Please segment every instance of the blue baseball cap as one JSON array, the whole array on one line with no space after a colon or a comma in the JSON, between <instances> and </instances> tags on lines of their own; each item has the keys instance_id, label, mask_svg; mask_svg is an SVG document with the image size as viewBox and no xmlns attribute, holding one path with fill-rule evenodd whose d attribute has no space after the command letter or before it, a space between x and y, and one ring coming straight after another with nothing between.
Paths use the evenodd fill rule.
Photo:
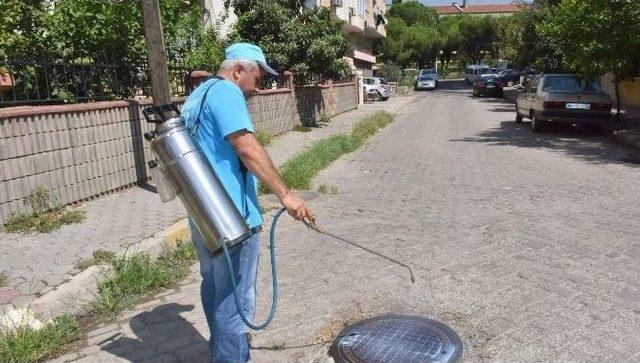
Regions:
<instances>
[{"instance_id":1,"label":"blue baseball cap","mask_svg":"<svg viewBox=\"0 0 640 363\"><path fill-rule=\"evenodd\" d=\"M254 61L260 65L265 71L273 75L278 75L278 73L274 70L266 63L266 59L264 54L261 48L255 45L248 43L236 43L229 46L225 51L227 61L228 60L245 60Z\"/></svg>"}]
</instances>

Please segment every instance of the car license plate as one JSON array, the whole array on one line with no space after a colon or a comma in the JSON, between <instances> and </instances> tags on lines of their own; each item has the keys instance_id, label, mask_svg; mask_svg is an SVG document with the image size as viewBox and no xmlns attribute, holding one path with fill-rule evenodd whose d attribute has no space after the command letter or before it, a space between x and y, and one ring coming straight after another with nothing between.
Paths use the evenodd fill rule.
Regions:
<instances>
[{"instance_id":1,"label":"car license plate","mask_svg":"<svg viewBox=\"0 0 640 363\"><path fill-rule=\"evenodd\" d=\"M565 108L568 109L580 109L589 110L590 108L590 104L588 103L566 103Z\"/></svg>"}]
</instances>

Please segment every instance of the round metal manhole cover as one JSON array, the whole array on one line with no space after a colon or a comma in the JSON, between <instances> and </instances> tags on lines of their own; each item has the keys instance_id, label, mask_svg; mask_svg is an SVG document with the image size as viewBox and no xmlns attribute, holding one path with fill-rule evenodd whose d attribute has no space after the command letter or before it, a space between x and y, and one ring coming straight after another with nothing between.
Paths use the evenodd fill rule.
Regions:
<instances>
[{"instance_id":1,"label":"round metal manhole cover","mask_svg":"<svg viewBox=\"0 0 640 363\"><path fill-rule=\"evenodd\" d=\"M462 357L463 347L462 342L458 335L448 327L440 322L417 316L391 315L385 315L364 320L345 328L334 341L329 353L337 363L407 363L430 362L455 362Z\"/></svg>"}]
</instances>

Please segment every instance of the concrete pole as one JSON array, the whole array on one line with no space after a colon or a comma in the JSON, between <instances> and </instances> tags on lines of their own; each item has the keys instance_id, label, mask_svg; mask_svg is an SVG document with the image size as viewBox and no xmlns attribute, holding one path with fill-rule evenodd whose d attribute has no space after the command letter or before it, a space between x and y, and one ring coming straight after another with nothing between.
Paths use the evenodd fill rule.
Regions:
<instances>
[{"instance_id":1,"label":"concrete pole","mask_svg":"<svg viewBox=\"0 0 640 363\"><path fill-rule=\"evenodd\" d=\"M157 105L171 104L171 96L169 86L169 81L165 47L164 46L163 33L158 0L142 0L144 27L146 42L148 53L151 81L153 104Z\"/></svg>"}]
</instances>

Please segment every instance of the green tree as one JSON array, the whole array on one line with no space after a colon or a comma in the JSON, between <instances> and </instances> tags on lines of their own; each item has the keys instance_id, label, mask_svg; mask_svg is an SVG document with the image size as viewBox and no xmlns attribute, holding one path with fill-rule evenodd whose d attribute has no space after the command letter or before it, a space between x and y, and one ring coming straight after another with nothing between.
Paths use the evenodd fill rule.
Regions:
<instances>
[{"instance_id":1,"label":"green tree","mask_svg":"<svg viewBox=\"0 0 640 363\"><path fill-rule=\"evenodd\" d=\"M434 9L428 8L417 2L410 1L405 3L394 4L388 12L387 35L380 43L376 44L376 50L380 52L383 60L407 67L415 64L419 67L430 66L436 59L441 49L443 42L437 30L437 14Z\"/></svg>"},{"instance_id":2,"label":"green tree","mask_svg":"<svg viewBox=\"0 0 640 363\"><path fill-rule=\"evenodd\" d=\"M452 58L453 52L458 52L461 44L461 36L459 28L459 17L455 16L450 16L442 18L439 22L438 29L442 43L443 61L446 67Z\"/></svg>"},{"instance_id":3,"label":"green tree","mask_svg":"<svg viewBox=\"0 0 640 363\"><path fill-rule=\"evenodd\" d=\"M638 76L640 72L640 2L636 1L616 0L594 0L590 1L568 0L562 0L560 3L547 9L549 15L537 27L543 41L556 44L561 48L566 57L566 61L569 68L577 72L594 77L599 77L610 71L615 77L616 99L618 115L620 115L620 100L618 86L620 81Z\"/></svg>"},{"instance_id":4,"label":"green tree","mask_svg":"<svg viewBox=\"0 0 640 363\"><path fill-rule=\"evenodd\" d=\"M407 26L420 25L430 27L435 27L438 20L437 12L432 8L426 7L416 1L408 1L402 3L394 4L387 13L387 17L399 18L403 20Z\"/></svg>"},{"instance_id":5,"label":"green tree","mask_svg":"<svg viewBox=\"0 0 640 363\"><path fill-rule=\"evenodd\" d=\"M33 0L29 1L19 0L2 0L0 3L0 24L0 60L26 58L38 55L42 56L48 53L48 49L44 46L45 42L43 40L46 32L43 24L46 14L46 5L44 0Z\"/></svg>"},{"instance_id":6,"label":"green tree","mask_svg":"<svg viewBox=\"0 0 640 363\"><path fill-rule=\"evenodd\" d=\"M458 25L461 39L460 42L460 53L466 58L470 60L474 63L478 63L485 58L485 54L489 54L496 58L496 51L494 46L497 39L497 23L494 17L488 16L481 17L461 15Z\"/></svg>"},{"instance_id":7,"label":"green tree","mask_svg":"<svg viewBox=\"0 0 640 363\"><path fill-rule=\"evenodd\" d=\"M320 79L328 79L346 76L350 72L346 63L342 58L348 48L348 41L342 29L342 23L328 8L320 7L300 11L300 7L292 6L293 1L273 0L264 0L259 2L252 3L248 11L239 14L238 21L235 26L235 34L230 37L235 40L247 41L261 46L269 60L276 69L293 71L294 75L294 81L298 84L303 84Z\"/></svg>"}]
</instances>

